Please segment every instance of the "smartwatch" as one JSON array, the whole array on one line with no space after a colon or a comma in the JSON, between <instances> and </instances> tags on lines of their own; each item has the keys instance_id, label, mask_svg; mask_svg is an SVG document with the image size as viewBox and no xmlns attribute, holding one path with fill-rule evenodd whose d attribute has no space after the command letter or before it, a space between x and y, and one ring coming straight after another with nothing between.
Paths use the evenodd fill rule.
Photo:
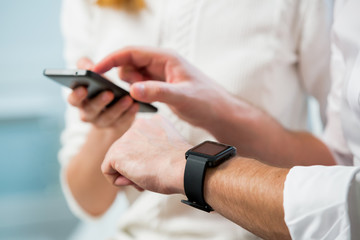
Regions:
<instances>
[{"instance_id":1,"label":"smartwatch","mask_svg":"<svg viewBox=\"0 0 360 240\"><path fill-rule=\"evenodd\" d=\"M181 202L204 211L208 212L213 211L212 207L206 203L203 192L204 180L207 168L213 168L217 166L227 160L236 155L236 148L232 146L210 141L206 141L188 150L185 155L186 159L186 163L184 177L184 189L188 200L181 200Z\"/></svg>"}]
</instances>

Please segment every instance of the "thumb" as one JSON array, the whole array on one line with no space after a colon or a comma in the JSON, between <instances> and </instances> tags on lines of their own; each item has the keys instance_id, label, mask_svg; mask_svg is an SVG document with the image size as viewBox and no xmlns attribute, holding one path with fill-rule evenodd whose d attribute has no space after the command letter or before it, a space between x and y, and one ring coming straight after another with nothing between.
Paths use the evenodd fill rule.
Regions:
<instances>
[{"instance_id":1,"label":"thumb","mask_svg":"<svg viewBox=\"0 0 360 240\"><path fill-rule=\"evenodd\" d=\"M131 85L130 91L130 95L135 99L139 101L148 103L157 101L162 102L168 104L175 104L183 99L183 95L179 88L178 84L172 84L164 82L158 81L144 81L142 82L137 82Z\"/></svg>"}]
</instances>

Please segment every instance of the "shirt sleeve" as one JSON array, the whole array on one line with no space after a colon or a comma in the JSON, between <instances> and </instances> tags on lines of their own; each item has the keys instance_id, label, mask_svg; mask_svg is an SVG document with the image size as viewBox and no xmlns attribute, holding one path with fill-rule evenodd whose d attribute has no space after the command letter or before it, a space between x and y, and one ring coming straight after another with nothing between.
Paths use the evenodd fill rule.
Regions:
<instances>
[{"instance_id":1,"label":"shirt sleeve","mask_svg":"<svg viewBox=\"0 0 360 240\"><path fill-rule=\"evenodd\" d=\"M328 102L326 114L327 114L327 121L322 138L332 153L338 165L353 165L353 158L344 136L340 117L341 113L343 81L343 73L345 68L344 61L341 54L339 50L334 43L332 46L332 58L331 63L332 69L331 73L332 77L332 84L331 91L328 97Z\"/></svg>"},{"instance_id":2,"label":"shirt sleeve","mask_svg":"<svg viewBox=\"0 0 360 240\"><path fill-rule=\"evenodd\" d=\"M326 113L327 121L322 138L323 140L329 148L338 164L341 165L353 165L353 157L348 146L344 136L341 120L342 95L343 93L344 75L346 66L345 65L345 61L342 53L335 39L334 32L332 32L331 57L331 80L332 84L331 86L331 90L327 98L328 103ZM340 1L336 1L335 10L341 9L340 5L344 3ZM334 12L334 17L337 17L337 11Z\"/></svg>"},{"instance_id":3,"label":"shirt sleeve","mask_svg":"<svg viewBox=\"0 0 360 240\"><path fill-rule=\"evenodd\" d=\"M309 167L295 167L291 169L285 182L284 193L284 203L285 221L290 232L292 239L306 240L313 239L354 239L360 236L359 226L360 222L360 168L355 167L339 166L328 167L322 166L313 166Z\"/></svg>"},{"instance_id":4,"label":"shirt sleeve","mask_svg":"<svg viewBox=\"0 0 360 240\"><path fill-rule=\"evenodd\" d=\"M329 10L324 0L316 1L308 0L310 1L300 1L299 5L300 5L299 13L300 15L298 23L298 39L297 50L299 55L298 66L302 85L307 93L315 98L319 103L321 119L325 124L326 114L325 115L326 108L327 96L330 89L330 68L329 64L330 54L330 21Z\"/></svg>"},{"instance_id":5,"label":"shirt sleeve","mask_svg":"<svg viewBox=\"0 0 360 240\"><path fill-rule=\"evenodd\" d=\"M63 0L61 14L61 27L64 44L64 56L67 68L76 68L77 61L82 57L87 57L91 58L92 54L91 44L93 9L91 1L85 0ZM65 116L65 128L61 136L61 142L62 146L58 155L61 167L61 171L60 175L63 192L67 202L72 212L81 219L86 221L97 219L88 214L82 208L77 202L73 196L66 180L65 174L65 170L70 160L79 150L85 141L90 128L90 124L81 121L79 115L79 110L67 104ZM64 88L63 93L65 99L71 91Z\"/></svg>"}]
</instances>

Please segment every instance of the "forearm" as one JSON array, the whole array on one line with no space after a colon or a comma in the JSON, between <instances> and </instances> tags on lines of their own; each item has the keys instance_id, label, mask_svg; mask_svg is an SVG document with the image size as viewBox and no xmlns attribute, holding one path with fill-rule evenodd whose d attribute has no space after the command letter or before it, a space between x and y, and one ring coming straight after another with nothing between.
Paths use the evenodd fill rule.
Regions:
<instances>
[{"instance_id":1,"label":"forearm","mask_svg":"<svg viewBox=\"0 0 360 240\"><path fill-rule=\"evenodd\" d=\"M268 166L254 160L237 157L226 162L215 169L208 169L205 179L204 186L204 193L205 199L209 205L213 207L215 211L232 221L259 236L265 239L290 239L290 235L284 220L283 199L283 192L285 179L289 170L278 168Z\"/></svg>"},{"instance_id":2,"label":"forearm","mask_svg":"<svg viewBox=\"0 0 360 240\"><path fill-rule=\"evenodd\" d=\"M118 137L118 135L110 131L96 128L92 128L87 137L87 139L77 155L72 158L66 170L66 176L68 184L72 194L78 203L85 211L94 216L97 216L102 214L110 207L116 196L118 189L107 182L101 171L101 164L107 151L111 145Z\"/></svg>"},{"instance_id":3,"label":"forearm","mask_svg":"<svg viewBox=\"0 0 360 240\"><path fill-rule=\"evenodd\" d=\"M244 101L241 101L231 96L226 98L223 103L219 102L218 106L214 108L216 112L215 115L220 117L210 118L217 122L212 122L207 129L215 136L218 141L236 146L239 154L243 156L250 157L272 165L283 167L291 167L297 165L332 165L336 163L330 152L324 143L310 133L290 131L281 126L276 120L264 112Z\"/></svg>"},{"instance_id":4,"label":"forearm","mask_svg":"<svg viewBox=\"0 0 360 240\"><path fill-rule=\"evenodd\" d=\"M269 166L255 160L238 157L234 157L214 168L207 168L203 187L205 200L209 204L218 212L227 218L260 236L267 238L285 239L289 238L289 233L284 221L283 198L284 181L289 170ZM191 177L191 174L185 174L187 162L184 153L191 147L176 131L169 123L159 116L155 116L151 119L138 119L126 133L123 137L116 141L109 150L101 169L111 183L120 186L117 182L118 176L125 176L140 188L164 194L185 194L184 177ZM196 158L199 165L203 167L201 157ZM209 146L202 149L205 153ZM221 152L216 154L225 157ZM191 181L194 179L186 179Z\"/></svg>"}]
</instances>

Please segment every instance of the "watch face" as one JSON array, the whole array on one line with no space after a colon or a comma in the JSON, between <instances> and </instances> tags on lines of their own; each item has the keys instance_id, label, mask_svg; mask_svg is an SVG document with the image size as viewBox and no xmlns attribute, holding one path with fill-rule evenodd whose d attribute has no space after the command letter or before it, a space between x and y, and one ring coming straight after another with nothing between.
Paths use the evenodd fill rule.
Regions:
<instances>
[{"instance_id":1,"label":"watch face","mask_svg":"<svg viewBox=\"0 0 360 240\"><path fill-rule=\"evenodd\" d=\"M202 154L208 155L211 156L215 156L220 153L231 147L232 146L229 146L213 142L206 141L190 150L193 152L196 152Z\"/></svg>"}]
</instances>

